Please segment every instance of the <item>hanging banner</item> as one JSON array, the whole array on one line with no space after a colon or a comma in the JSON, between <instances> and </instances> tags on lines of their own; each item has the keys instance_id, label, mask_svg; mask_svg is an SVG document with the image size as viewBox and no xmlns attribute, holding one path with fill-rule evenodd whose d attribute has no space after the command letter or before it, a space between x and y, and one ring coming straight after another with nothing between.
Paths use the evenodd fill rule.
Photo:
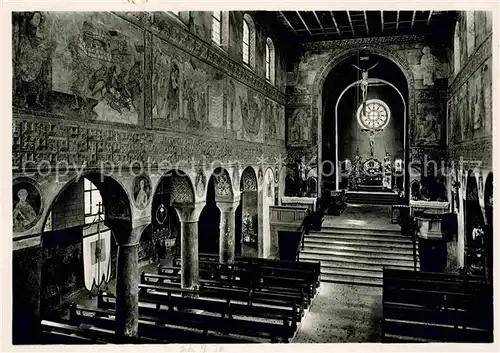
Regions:
<instances>
[{"instance_id":1,"label":"hanging banner","mask_svg":"<svg viewBox=\"0 0 500 353\"><path fill-rule=\"evenodd\" d=\"M98 224L93 224L83 230L83 252L84 270L85 286L87 290L91 291L94 286L98 287L105 283L109 282L111 274L111 231L101 222L98 229Z\"/></svg>"}]
</instances>

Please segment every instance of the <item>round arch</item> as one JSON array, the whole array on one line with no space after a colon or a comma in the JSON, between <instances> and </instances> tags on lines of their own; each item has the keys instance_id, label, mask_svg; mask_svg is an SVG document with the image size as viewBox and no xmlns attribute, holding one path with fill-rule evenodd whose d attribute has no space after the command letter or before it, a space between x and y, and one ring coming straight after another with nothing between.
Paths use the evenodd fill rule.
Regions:
<instances>
[{"instance_id":1,"label":"round arch","mask_svg":"<svg viewBox=\"0 0 500 353\"><path fill-rule=\"evenodd\" d=\"M322 97L324 84L332 69L351 56L356 54L362 48L358 47L347 49L344 47L336 49L323 64L318 71L313 82L313 88L311 104L312 117L316 117L317 122L316 131L317 157L319 166L322 160L322 136L323 110ZM362 49L369 52L383 57L393 62L402 72L408 84L408 89L407 120L411 119L414 115L414 105L412 104L415 95L414 82L412 71L407 59L398 54L396 50L393 50L383 46L369 45L363 45ZM321 197L322 174L318 172L318 197ZM405 152L406 157L409 152Z\"/></svg>"},{"instance_id":2,"label":"round arch","mask_svg":"<svg viewBox=\"0 0 500 353\"><path fill-rule=\"evenodd\" d=\"M161 186L167 181L170 180L171 193L173 195L175 194L174 202L179 202L183 203L190 204L195 202L195 190L193 182L188 173L181 169L172 169L162 175L155 187L152 196L156 195L159 188Z\"/></svg>"},{"instance_id":3,"label":"round arch","mask_svg":"<svg viewBox=\"0 0 500 353\"><path fill-rule=\"evenodd\" d=\"M373 78L368 78L368 83L382 83L386 84L394 89L398 94L402 101L404 109L403 119L404 121L403 150L406 150L407 128L407 104L401 91L393 84L383 79ZM337 166L338 164L338 129L337 125L338 119L338 106L340 101L343 96L349 89L358 85L362 80L359 80L352 83L345 88L341 93L337 100L335 107L335 155ZM336 174L336 190L340 189L339 188L339 176L340 168L335 168ZM319 183L321 180L322 173L318 173L319 180L318 181L318 188L320 188ZM403 175L403 185L405 185L406 179L406 172ZM322 161L318 159L318 166L320 166ZM321 149L320 147L317 148ZM406 161L406 155L405 158Z\"/></svg>"},{"instance_id":4,"label":"round arch","mask_svg":"<svg viewBox=\"0 0 500 353\"><path fill-rule=\"evenodd\" d=\"M86 178L92 182L97 188L101 194L104 203L110 202L113 195L110 194L108 187L114 184L118 187L116 189L126 200L126 204L128 217L128 221L132 222L132 211L131 207L133 198L131 196L130 192L119 179L111 175L106 175L96 172L86 172L74 176L67 181L55 194L52 198L47 198L45 202L46 208L43 214L42 230L45 228L47 220L55 204L63 193L67 190L69 186L78 181L82 178Z\"/></svg>"}]
</instances>

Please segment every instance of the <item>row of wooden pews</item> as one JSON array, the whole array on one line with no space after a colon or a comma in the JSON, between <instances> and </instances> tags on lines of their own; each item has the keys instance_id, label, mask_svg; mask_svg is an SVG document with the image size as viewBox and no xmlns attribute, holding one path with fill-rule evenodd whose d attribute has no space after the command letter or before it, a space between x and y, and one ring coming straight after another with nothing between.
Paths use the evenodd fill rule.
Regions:
<instances>
[{"instance_id":1,"label":"row of wooden pews","mask_svg":"<svg viewBox=\"0 0 500 353\"><path fill-rule=\"evenodd\" d=\"M298 328L306 309L310 304L319 284L319 263L295 264L273 260L239 258L232 264L221 264L216 257L201 255L200 260L200 274L199 287L195 289L181 289L180 260L174 261L174 265L170 267L159 266L156 273L141 273L139 288L139 321L138 340L132 343L182 343L289 342ZM112 294L100 292L97 299L97 308L88 308L71 304L69 319L61 322L44 322L44 329L49 343L116 343L114 334L116 297Z\"/></svg>"},{"instance_id":2,"label":"row of wooden pews","mask_svg":"<svg viewBox=\"0 0 500 353\"><path fill-rule=\"evenodd\" d=\"M382 330L384 342L493 342L493 289L491 284L481 277L466 275L412 271L383 268L383 315Z\"/></svg>"}]
</instances>

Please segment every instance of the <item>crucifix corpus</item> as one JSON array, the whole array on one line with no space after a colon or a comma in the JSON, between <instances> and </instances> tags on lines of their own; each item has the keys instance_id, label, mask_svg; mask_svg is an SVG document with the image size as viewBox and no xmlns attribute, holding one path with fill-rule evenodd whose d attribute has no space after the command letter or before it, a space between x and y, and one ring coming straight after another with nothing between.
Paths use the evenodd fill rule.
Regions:
<instances>
[{"instance_id":1,"label":"crucifix corpus","mask_svg":"<svg viewBox=\"0 0 500 353\"><path fill-rule=\"evenodd\" d=\"M366 114L366 104L368 85L369 85L368 78L368 71L376 67L379 63L377 61L377 63L367 69L362 69L359 67L353 64L351 65L353 66L361 72L361 81L360 83L362 94L363 110L363 114Z\"/></svg>"},{"instance_id":2,"label":"crucifix corpus","mask_svg":"<svg viewBox=\"0 0 500 353\"><path fill-rule=\"evenodd\" d=\"M370 156L373 157L374 155L374 149L375 137L375 133L383 131L383 129L362 129L362 131L370 133L369 134L369 140L370 152Z\"/></svg>"}]
</instances>

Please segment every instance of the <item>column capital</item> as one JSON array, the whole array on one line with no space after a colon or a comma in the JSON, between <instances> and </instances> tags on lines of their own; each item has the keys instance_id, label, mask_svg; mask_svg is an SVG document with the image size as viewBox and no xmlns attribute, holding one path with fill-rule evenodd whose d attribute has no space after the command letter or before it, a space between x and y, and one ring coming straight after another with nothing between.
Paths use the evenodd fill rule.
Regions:
<instances>
[{"instance_id":1,"label":"column capital","mask_svg":"<svg viewBox=\"0 0 500 353\"><path fill-rule=\"evenodd\" d=\"M115 222L107 222L106 224L111 230L117 243L121 247L134 246L138 245L141 236L144 230L149 224L145 224L138 226L132 228L130 222L121 223Z\"/></svg>"},{"instance_id":2,"label":"column capital","mask_svg":"<svg viewBox=\"0 0 500 353\"><path fill-rule=\"evenodd\" d=\"M222 213L224 213L235 212L240 203L240 202L239 198L237 201L216 201L216 205Z\"/></svg>"},{"instance_id":3,"label":"column capital","mask_svg":"<svg viewBox=\"0 0 500 353\"><path fill-rule=\"evenodd\" d=\"M177 213L181 222L197 222L202 211L205 205L205 202L198 202L200 203L188 204L174 204L173 206Z\"/></svg>"}]
</instances>

